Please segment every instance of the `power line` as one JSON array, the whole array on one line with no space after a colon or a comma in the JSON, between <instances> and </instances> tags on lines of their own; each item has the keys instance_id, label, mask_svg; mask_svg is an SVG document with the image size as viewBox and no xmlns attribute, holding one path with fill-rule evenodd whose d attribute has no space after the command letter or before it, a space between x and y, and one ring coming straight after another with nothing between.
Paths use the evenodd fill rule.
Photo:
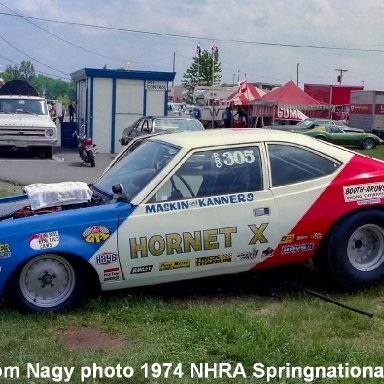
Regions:
<instances>
[{"instance_id":1,"label":"power line","mask_svg":"<svg viewBox=\"0 0 384 384\"><path fill-rule=\"evenodd\" d=\"M293 44L275 43L259 41L232 39L222 39L218 38L179 34L157 32L124 28L111 27L92 24L81 23L55 20L51 19L10 14L5 12L0 12L0 15L19 17L26 19L37 20L48 22L82 27L126 33L132 33L162 37L171 38L178 38L198 40L214 40L218 42L229 43L259 45L278 47L304 48L313 49L321 49L343 51L368 52L377 52L384 53L384 49L363 48L349 47L342 47L319 45Z\"/></svg>"},{"instance_id":2,"label":"power line","mask_svg":"<svg viewBox=\"0 0 384 384\"><path fill-rule=\"evenodd\" d=\"M40 64L53 70L63 74L67 76L68 80L70 75L56 68L50 66L34 58L21 50L7 40L1 35L0 34L0 39L4 41L7 44L30 59Z\"/></svg>"},{"instance_id":3,"label":"power line","mask_svg":"<svg viewBox=\"0 0 384 384\"><path fill-rule=\"evenodd\" d=\"M20 14L6 5L1 2L0 3L0 4L15 14L14 16L20 17L37 28L45 32L66 43L70 45L80 49L86 52L97 55L104 58L113 60L121 62L125 61L124 60L112 57L107 56L99 53L80 46L72 42L67 40L56 34L47 30L47 29L43 28L37 24L31 21L30 18L24 16Z\"/></svg>"}]
</instances>

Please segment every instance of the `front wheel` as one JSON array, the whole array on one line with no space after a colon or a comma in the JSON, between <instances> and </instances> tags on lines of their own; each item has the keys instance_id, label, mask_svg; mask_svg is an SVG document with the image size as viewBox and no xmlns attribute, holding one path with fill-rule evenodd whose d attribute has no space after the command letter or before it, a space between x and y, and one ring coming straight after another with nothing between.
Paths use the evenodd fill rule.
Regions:
<instances>
[{"instance_id":1,"label":"front wheel","mask_svg":"<svg viewBox=\"0 0 384 384\"><path fill-rule=\"evenodd\" d=\"M9 292L13 300L19 308L28 312L44 313L49 312L61 312L66 310L75 304L80 297L82 292L82 283L81 268L62 256L54 254L45 254L33 258L23 265L13 277L11 283Z\"/></svg>"},{"instance_id":2,"label":"front wheel","mask_svg":"<svg viewBox=\"0 0 384 384\"><path fill-rule=\"evenodd\" d=\"M356 213L351 216L341 220L334 228L330 237L324 263L329 273L344 287L354 289L363 287L380 281L384 279L384 212L376 209L366 210Z\"/></svg>"},{"instance_id":3,"label":"front wheel","mask_svg":"<svg viewBox=\"0 0 384 384\"><path fill-rule=\"evenodd\" d=\"M92 150L88 150L86 153L87 157L87 161L90 165L91 167L95 167L95 158L94 154Z\"/></svg>"}]
</instances>

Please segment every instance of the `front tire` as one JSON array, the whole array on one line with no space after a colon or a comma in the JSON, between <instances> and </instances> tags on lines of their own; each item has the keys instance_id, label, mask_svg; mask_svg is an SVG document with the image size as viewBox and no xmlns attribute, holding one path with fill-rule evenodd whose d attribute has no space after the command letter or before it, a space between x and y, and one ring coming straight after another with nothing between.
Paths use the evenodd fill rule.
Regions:
<instances>
[{"instance_id":1,"label":"front tire","mask_svg":"<svg viewBox=\"0 0 384 384\"><path fill-rule=\"evenodd\" d=\"M330 274L335 278L338 283L347 288L354 289L370 285L380 281L384 279L384 212L377 209L360 211L342 220L335 226L329 239L327 252L325 256L324 265Z\"/></svg>"},{"instance_id":2,"label":"front tire","mask_svg":"<svg viewBox=\"0 0 384 384\"><path fill-rule=\"evenodd\" d=\"M13 300L18 307L27 312L43 313L50 312L62 312L73 306L78 301L82 294L82 270L81 266L59 255L53 254L47 254L34 257L24 264L14 275L12 279L9 292Z\"/></svg>"},{"instance_id":3,"label":"front tire","mask_svg":"<svg viewBox=\"0 0 384 384\"><path fill-rule=\"evenodd\" d=\"M53 147L46 147L45 146L44 151L45 158L52 159L53 155Z\"/></svg>"}]
</instances>

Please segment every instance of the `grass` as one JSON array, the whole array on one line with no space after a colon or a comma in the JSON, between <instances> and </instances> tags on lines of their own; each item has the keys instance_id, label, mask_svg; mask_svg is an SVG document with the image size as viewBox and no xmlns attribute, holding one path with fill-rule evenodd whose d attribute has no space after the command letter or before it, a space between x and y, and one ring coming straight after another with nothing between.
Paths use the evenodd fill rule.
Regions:
<instances>
[{"instance_id":1,"label":"grass","mask_svg":"<svg viewBox=\"0 0 384 384\"><path fill-rule=\"evenodd\" d=\"M322 275L318 274L309 263L272 270L261 271L253 275L246 274L221 277L103 294L100 298L88 299L78 308L64 314L31 315L21 314L0 302L0 382L25 384L50 383L59 380L59 369L54 371L52 367L75 367L70 383L81 383L81 370L96 364L99 368L97 376L83 381L90 383L218 383L265 383L267 378L259 379L252 377L254 363L261 363L266 367L309 366L384 366L384 350L382 346L382 336L384 332L384 283L349 295L332 291ZM191 377L191 363L210 363L232 363L231 374L240 362L246 376L214 378L212 371L206 378ZM81 340L81 330L77 337L84 344L90 344L87 349L76 346L75 340L68 343L63 338L67 330L80 326L82 330L93 329L106 333L111 341L116 336L123 344L115 347L111 345L97 346L98 338L91 340ZM302 290L280 282L292 280L300 285L318 291L323 291L346 304L373 313L375 317L364 316L310 296ZM151 377L145 378L144 363L173 363L170 378L164 379L165 366L159 378L155 377L159 367L154 365ZM53 370L42 378L27 377L27 363L48 367ZM378 383L380 379L367 380L334 378L313 380L317 383ZM109 377L120 363L121 367L132 366L135 372L132 379ZM360 151L367 155L384 159L384 145L369 151ZM271 378L271 383L305 383L304 379L284 379ZM18 367L20 375L16 380L6 376L7 367ZM179 362L185 375L181 378L171 374ZM8 195L8 191L0 190L0 196Z\"/></svg>"},{"instance_id":2,"label":"grass","mask_svg":"<svg viewBox=\"0 0 384 384\"><path fill-rule=\"evenodd\" d=\"M165 288L133 290L104 295L99 299L89 300L81 308L65 314L55 315L23 315L5 308L0 313L0 359L2 367L17 366L25 376L27 363L38 363L50 367L59 366L76 367L71 382L79 384L81 369L94 363L101 367L132 366L135 370L134 383L168 382L173 383L192 383L197 381L191 377L190 364L228 362L234 365L241 363L248 377L224 378L219 382L230 383L248 383L263 382L252 378L253 364L261 363L267 366L286 366L287 362L294 366L334 366L347 363L351 366L382 365L384 360L384 352L381 341L384 330L384 286L379 286L351 295L334 295L346 304L374 312L375 316L371 318L353 313L311 297L299 291L280 294L274 297L262 295L249 284L253 278L248 275L204 280L207 291L202 294L187 294L199 290L197 282L170 285ZM115 349L107 347L100 348L78 349L63 344L61 336L65 330L74 326L96 328L122 338L123 346ZM184 378L172 377L166 381L144 377L143 364L164 363L183 363ZM117 383L122 381L116 378L89 380L93 383ZM360 382L347 380L320 380L321 383ZM42 382L20 377L18 383ZM211 375L200 382L218 382ZM295 272L303 273L300 268Z\"/></svg>"}]
</instances>

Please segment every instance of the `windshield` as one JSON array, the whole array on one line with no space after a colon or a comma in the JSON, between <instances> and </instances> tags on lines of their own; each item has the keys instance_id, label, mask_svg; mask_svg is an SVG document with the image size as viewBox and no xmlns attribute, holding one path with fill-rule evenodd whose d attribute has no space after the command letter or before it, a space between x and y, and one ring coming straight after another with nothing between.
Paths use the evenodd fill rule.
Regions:
<instances>
[{"instance_id":1,"label":"windshield","mask_svg":"<svg viewBox=\"0 0 384 384\"><path fill-rule=\"evenodd\" d=\"M171 160L180 149L171 145L158 141L141 140L134 147L130 146L116 160L112 165L94 184L95 187L105 193L112 195L112 186L121 184L123 188L123 192L130 200L148 184Z\"/></svg>"},{"instance_id":2,"label":"windshield","mask_svg":"<svg viewBox=\"0 0 384 384\"><path fill-rule=\"evenodd\" d=\"M313 120L309 119L307 119L297 124L300 128L308 128L313 124Z\"/></svg>"},{"instance_id":3,"label":"windshield","mask_svg":"<svg viewBox=\"0 0 384 384\"><path fill-rule=\"evenodd\" d=\"M43 100L25 99L21 99L0 99L0 113L11 113L9 114L17 113L21 113L40 115L47 115L48 113L45 101Z\"/></svg>"},{"instance_id":4,"label":"windshield","mask_svg":"<svg viewBox=\"0 0 384 384\"><path fill-rule=\"evenodd\" d=\"M204 128L198 120L194 119L177 119L157 118L154 122L154 128L155 132L172 131L194 131L203 130Z\"/></svg>"}]
</instances>

